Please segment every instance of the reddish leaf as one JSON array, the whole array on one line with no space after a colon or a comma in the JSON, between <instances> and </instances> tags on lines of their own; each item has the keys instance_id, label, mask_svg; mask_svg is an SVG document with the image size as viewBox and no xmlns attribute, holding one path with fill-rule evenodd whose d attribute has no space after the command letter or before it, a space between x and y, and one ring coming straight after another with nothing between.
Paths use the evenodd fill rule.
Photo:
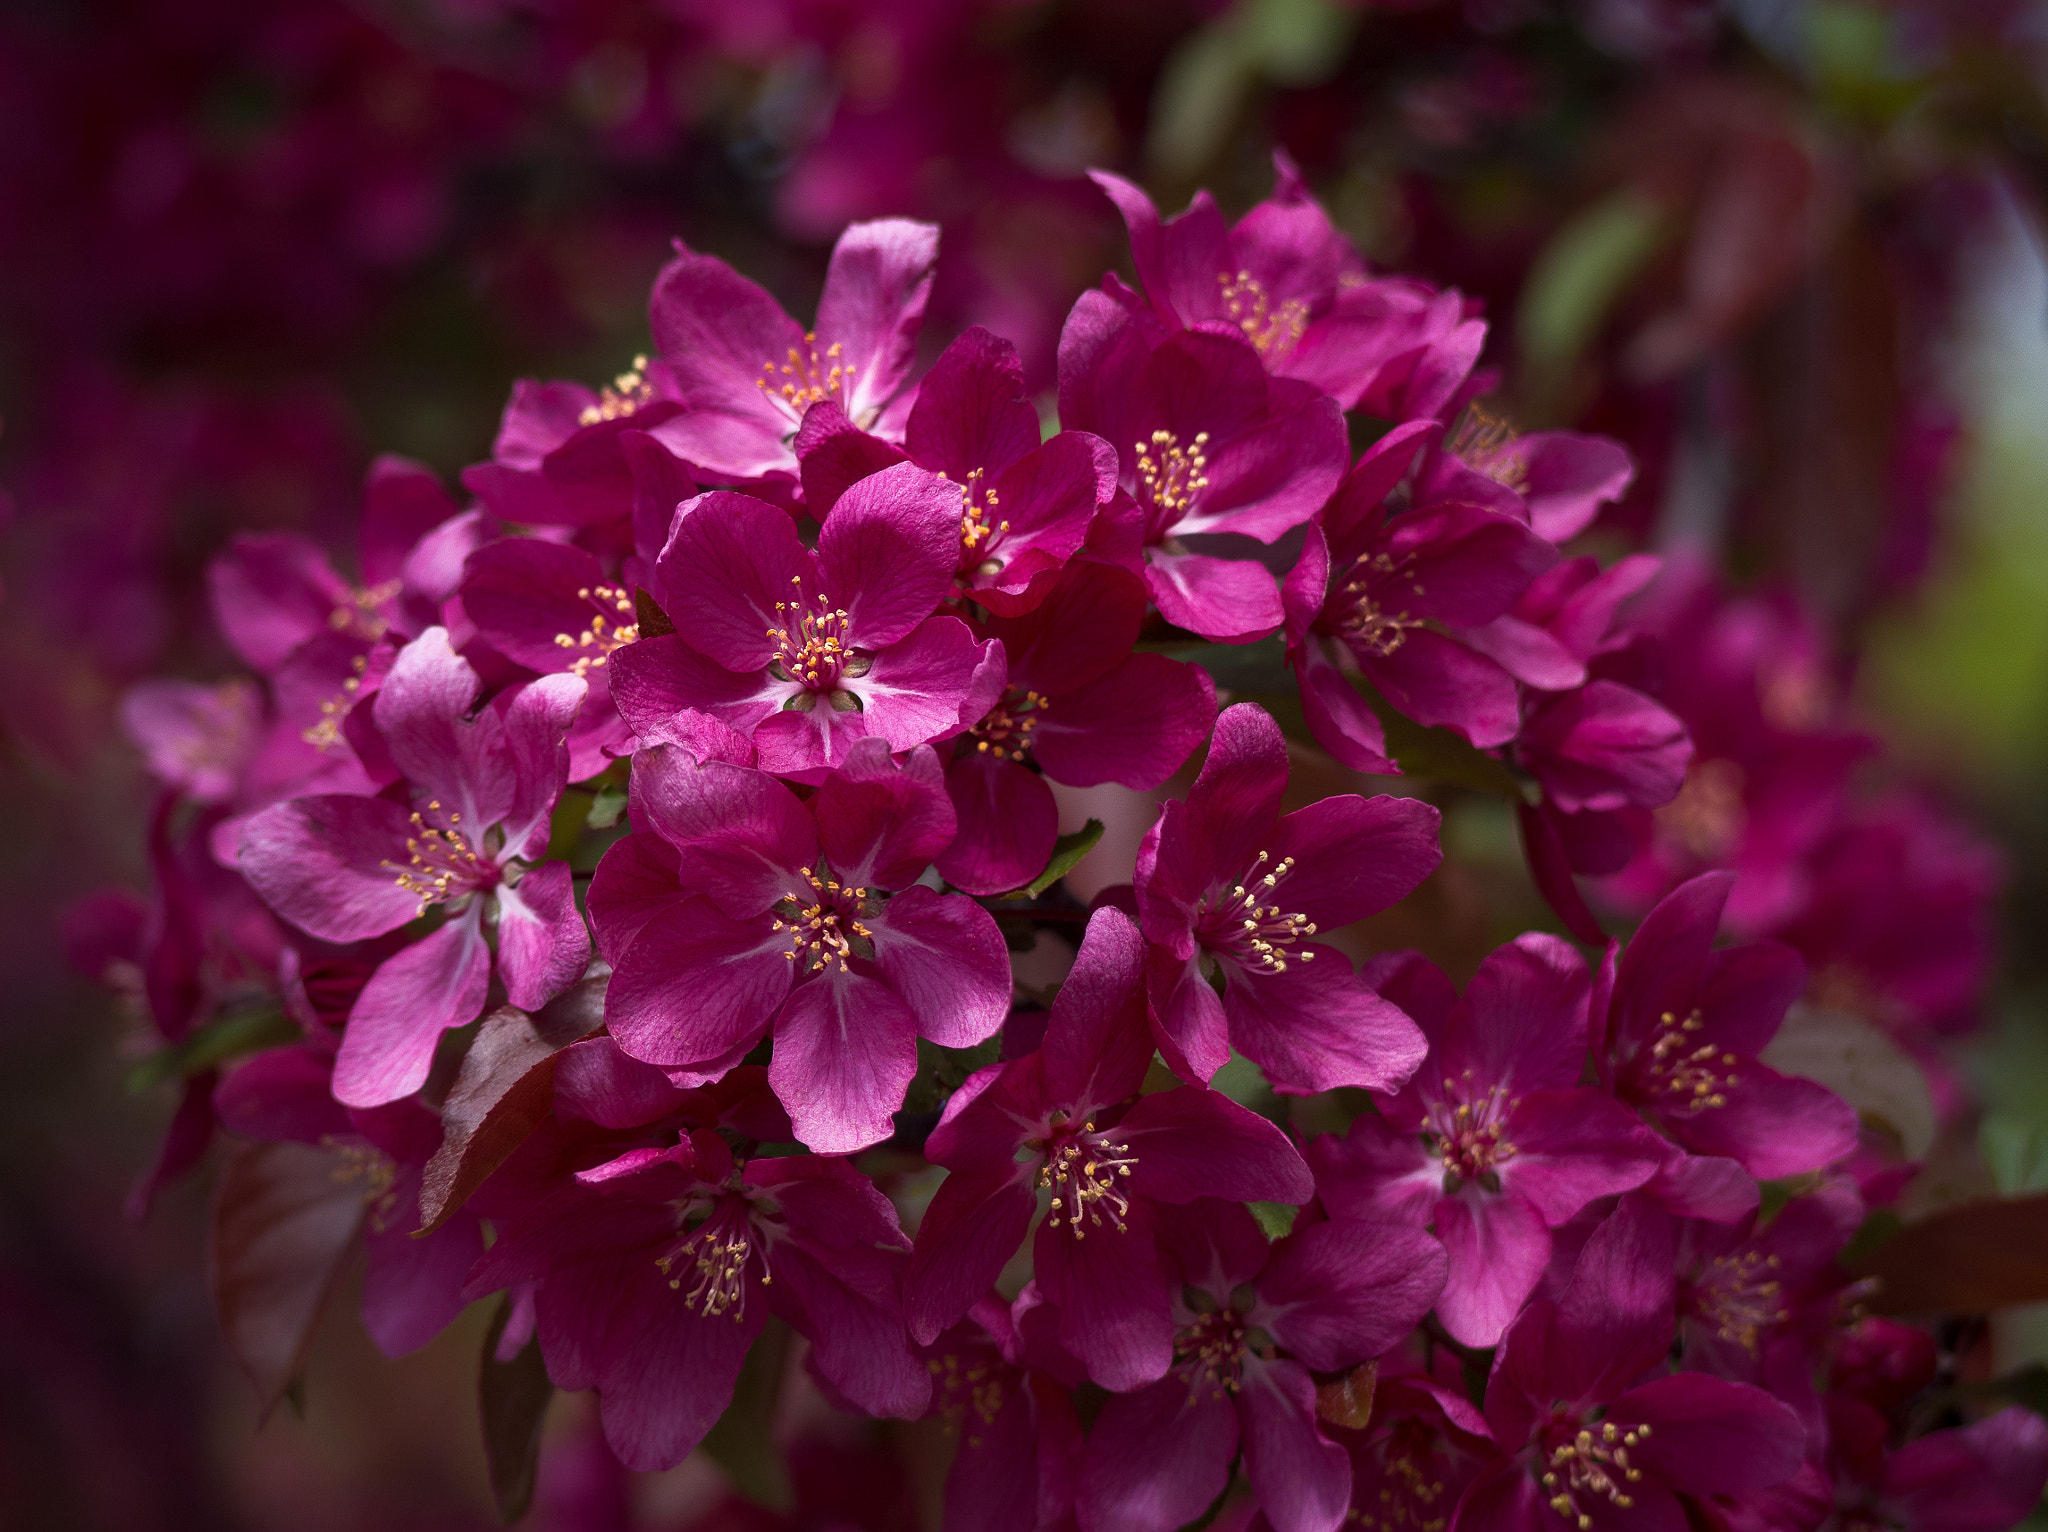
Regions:
<instances>
[{"instance_id":1,"label":"reddish leaf","mask_svg":"<svg viewBox=\"0 0 2048 1532\"><path fill-rule=\"evenodd\" d=\"M1377 1362L1368 1361L1336 1380L1319 1383L1316 1390L1318 1416L1325 1421L1353 1430L1364 1430L1370 1422L1377 1377Z\"/></svg>"},{"instance_id":2,"label":"reddish leaf","mask_svg":"<svg viewBox=\"0 0 2048 1532\"><path fill-rule=\"evenodd\" d=\"M293 1142L245 1144L232 1155L222 1176L215 1207L210 1258L212 1288L227 1346L256 1385L266 1414L298 1379L319 1316L348 1257L365 1211L364 1185L346 1160L324 1149Z\"/></svg>"},{"instance_id":3,"label":"reddish leaf","mask_svg":"<svg viewBox=\"0 0 2048 1532\"><path fill-rule=\"evenodd\" d=\"M2009 1200L1988 1200L1965 1204L1908 1225L1857 1264L1858 1274L1878 1279L1868 1307L1884 1315L1948 1312L1980 1313L2048 1299L2048 1194Z\"/></svg>"},{"instance_id":4,"label":"reddish leaf","mask_svg":"<svg viewBox=\"0 0 2048 1532\"><path fill-rule=\"evenodd\" d=\"M420 1205L423 1234L443 1224L538 1125L551 1107L554 1051L601 1025L605 977L585 979L532 1016L508 1005L484 1018L442 1106L443 1142L423 1171Z\"/></svg>"},{"instance_id":5,"label":"reddish leaf","mask_svg":"<svg viewBox=\"0 0 2048 1532\"><path fill-rule=\"evenodd\" d=\"M530 1504L535 1486L541 1430L553 1391L535 1334L509 1362L497 1359L499 1342L513 1309L509 1296L501 1302L482 1346L479 1386L480 1411L491 1489L502 1520L509 1523L524 1515Z\"/></svg>"}]
</instances>

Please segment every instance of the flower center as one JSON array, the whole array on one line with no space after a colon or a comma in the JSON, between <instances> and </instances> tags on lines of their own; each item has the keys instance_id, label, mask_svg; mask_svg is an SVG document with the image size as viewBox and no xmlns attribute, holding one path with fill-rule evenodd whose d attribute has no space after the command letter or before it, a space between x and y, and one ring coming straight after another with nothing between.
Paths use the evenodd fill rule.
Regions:
<instances>
[{"instance_id":1,"label":"flower center","mask_svg":"<svg viewBox=\"0 0 2048 1532\"><path fill-rule=\"evenodd\" d=\"M928 1361L927 1368L934 1376L935 1409L943 1416L947 1432L956 1431L966 1420L965 1445L978 1448L983 1432L993 1423L1005 1402L1007 1391L1002 1367L985 1355L964 1362L958 1354L950 1353Z\"/></svg>"},{"instance_id":2,"label":"flower center","mask_svg":"<svg viewBox=\"0 0 2048 1532\"><path fill-rule=\"evenodd\" d=\"M1410 559L1397 562L1387 553L1377 553L1360 561L1336 596L1337 630L1356 652L1378 658L1387 658L1404 646L1409 631L1425 626L1422 620L1408 615L1404 605L1395 604L1423 593L1422 584L1413 576ZM1407 595L1391 595L1388 588L1406 571Z\"/></svg>"},{"instance_id":3,"label":"flower center","mask_svg":"<svg viewBox=\"0 0 2048 1532\"><path fill-rule=\"evenodd\" d=\"M772 930L788 932L791 946L784 956L798 965L798 973L823 972L836 963L842 973L847 971L848 958L872 956L872 932L860 919L869 892L863 887L846 887L822 868L799 868L809 888L804 892L789 892L776 904Z\"/></svg>"},{"instance_id":4,"label":"flower center","mask_svg":"<svg viewBox=\"0 0 2048 1532\"><path fill-rule=\"evenodd\" d=\"M1176 1355L1186 1372L1193 1393L1207 1386L1217 1397L1240 1390L1243 1358L1248 1348L1248 1329L1242 1316L1229 1308L1200 1316L1177 1336Z\"/></svg>"},{"instance_id":5,"label":"flower center","mask_svg":"<svg viewBox=\"0 0 2048 1532\"><path fill-rule=\"evenodd\" d=\"M351 661L353 674L343 680L340 691L334 696L322 699L319 705L320 718L302 732L302 739L324 753L329 751L342 742L341 728L346 716L354 705L367 667L366 657L358 656Z\"/></svg>"},{"instance_id":6,"label":"flower center","mask_svg":"<svg viewBox=\"0 0 2048 1532\"><path fill-rule=\"evenodd\" d=\"M1128 1176L1138 1159L1129 1154L1128 1145L1112 1142L1089 1119L1074 1132L1060 1131L1044 1146L1045 1159L1038 1172L1037 1186L1053 1190L1047 1226L1057 1228L1064 1222L1078 1241L1086 1236L1084 1224L1126 1232L1130 1203L1117 1183Z\"/></svg>"},{"instance_id":7,"label":"flower center","mask_svg":"<svg viewBox=\"0 0 2048 1532\"><path fill-rule=\"evenodd\" d=\"M379 608L397 596L403 588L402 580L393 579L368 587L354 587L347 598L337 602L330 611L328 621L330 629L339 633L352 633L364 639L374 641L385 633L389 625Z\"/></svg>"},{"instance_id":8,"label":"flower center","mask_svg":"<svg viewBox=\"0 0 2048 1532\"><path fill-rule=\"evenodd\" d=\"M1516 493L1524 493L1530 481L1524 456L1514 448L1519 435L1509 422L1486 411L1475 404L1468 407L1452 438L1450 450L1469 467Z\"/></svg>"},{"instance_id":9,"label":"flower center","mask_svg":"<svg viewBox=\"0 0 2048 1532\"><path fill-rule=\"evenodd\" d=\"M396 1208L397 1200L394 1187L398 1168L393 1160L374 1147L341 1141L324 1134L320 1143L337 1157L330 1178L338 1183L359 1183L363 1186L362 1201L368 1210L367 1217L375 1232L386 1232Z\"/></svg>"},{"instance_id":10,"label":"flower center","mask_svg":"<svg viewBox=\"0 0 2048 1532\"><path fill-rule=\"evenodd\" d=\"M1384 1462L1386 1480L1380 1488L1377 1520L1372 1510L1352 1512L1367 1532L1443 1532L1448 1520L1438 1505L1446 1490L1446 1480L1422 1466L1424 1457L1434 1458L1426 1433L1406 1422L1398 1427Z\"/></svg>"},{"instance_id":11,"label":"flower center","mask_svg":"<svg viewBox=\"0 0 2048 1532\"><path fill-rule=\"evenodd\" d=\"M1287 969L1287 955L1297 943L1316 933L1316 925L1303 914L1284 912L1280 905L1260 902L1273 896L1280 882L1294 869L1295 859L1289 855L1268 872L1260 872L1270 861L1270 854L1262 849L1242 881L1233 886L1219 904L1210 907L1206 898L1198 914L1198 934L1206 948L1228 953L1255 973L1278 974ZM1302 950L1295 955L1304 963L1314 960L1314 951Z\"/></svg>"},{"instance_id":12,"label":"flower center","mask_svg":"<svg viewBox=\"0 0 2048 1532\"><path fill-rule=\"evenodd\" d=\"M667 1277L670 1290L682 1291L686 1280L691 1283L683 1301L689 1310L710 1320L729 1313L736 1324L744 1319L747 1276L750 1262L759 1262L763 1286L771 1282L765 1249L755 1242L745 1199L733 1196L693 1230L677 1238L654 1262Z\"/></svg>"},{"instance_id":13,"label":"flower center","mask_svg":"<svg viewBox=\"0 0 2048 1532\"><path fill-rule=\"evenodd\" d=\"M800 685L804 690L785 701L784 708L807 712L814 708L819 695L825 695L835 711L859 711L860 699L838 687L840 678L864 676L873 664L871 658L850 648L847 642L849 615L845 609L833 608L823 594L807 602L802 593L800 577L793 577L794 592L790 601L776 603L776 611L786 626L766 630L766 636L778 646L767 668L775 679Z\"/></svg>"},{"instance_id":14,"label":"flower center","mask_svg":"<svg viewBox=\"0 0 2048 1532\"><path fill-rule=\"evenodd\" d=\"M1301 339L1308 321L1308 306L1297 299L1286 300L1273 310L1266 290L1249 272L1241 270L1234 275L1220 271L1217 276L1226 315L1237 324L1263 358L1276 359L1286 356Z\"/></svg>"},{"instance_id":15,"label":"flower center","mask_svg":"<svg viewBox=\"0 0 2048 1532\"><path fill-rule=\"evenodd\" d=\"M645 376L648 358L643 354L634 357L631 367L617 376L612 383L601 390L596 403L583 409L579 415L579 425L587 427L608 421L632 416L642 407L652 401L653 391Z\"/></svg>"},{"instance_id":16,"label":"flower center","mask_svg":"<svg viewBox=\"0 0 2048 1532\"><path fill-rule=\"evenodd\" d=\"M595 586L579 588L577 595L594 609L595 614L581 634L556 633L554 643L574 655L565 668L579 677L586 677L591 669L604 667L613 650L638 640L639 632L632 595L620 587L602 583Z\"/></svg>"},{"instance_id":17,"label":"flower center","mask_svg":"<svg viewBox=\"0 0 2048 1532\"><path fill-rule=\"evenodd\" d=\"M786 362L765 361L757 385L797 424L811 405L834 397L844 404L846 395L850 393L856 366L840 362L842 345L834 341L820 357L815 331L805 333L802 348L788 347Z\"/></svg>"},{"instance_id":18,"label":"flower center","mask_svg":"<svg viewBox=\"0 0 2048 1532\"><path fill-rule=\"evenodd\" d=\"M1715 1071L1736 1064L1737 1056L1710 1044L1695 1046L1696 1036L1705 1026L1700 1012L1695 1010L1681 1020L1668 1011L1661 1016L1657 1035L1641 1064L1641 1082L1644 1089L1680 1098L1671 1106L1693 1113L1727 1105L1725 1089L1736 1084L1738 1077L1733 1071L1721 1075Z\"/></svg>"},{"instance_id":19,"label":"flower center","mask_svg":"<svg viewBox=\"0 0 2048 1532\"><path fill-rule=\"evenodd\" d=\"M1001 572L1001 561L990 556L1010 527L1009 520L999 518L999 495L987 482L984 468L976 468L969 473L961 488L963 506L961 522L962 565L977 574L992 575Z\"/></svg>"},{"instance_id":20,"label":"flower center","mask_svg":"<svg viewBox=\"0 0 2048 1532\"><path fill-rule=\"evenodd\" d=\"M418 914L424 914L429 905L446 901L492 881L497 868L479 856L460 830L460 812L448 812L446 828L428 824L417 810L409 817L415 833L406 838L409 862L403 866L387 859L381 865L396 872L395 883L420 899ZM437 799L429 802L428 812L438 812L442 807Z\"/></svg>"},{"instance_id":21,"label":"flower center","mask_svg":"<svg viewBox=\"0 0 2048 1532\"><path fill-rule=\"evenodd\" d=\"M1167 430L1154 430L1149 441L1135 444L1137 475L1154 511L1152 530L1155 536L1186 512L1199 492L1207 486L1205 451L1209 433L1197 433L1188 447L1182 447L1176 434Z\"/></svg>"},{"instance_id":22,"label":"flower center","mask_svg":"<svg viewBox=\"0 0 2048 1532\"><path fill-rule=\"evenodd\" d=\"M1736 849L1744 833L1746 817L1744 799L1745 773L1735 762L1717 759L1693 762L1676 799L1655 811L1658 824L1673 834L1690 854L1709 862L1720 862Z\"/></svg>"},{"instance_id":23,"label":"flower center","mask_svg":"<svg viewBox=\"0 0 2048 1532\"><path fill-rule=\"evenodd\" d=\"M1034 729L1049 706L1050 699L1035 691L1011 688L971 732L975 738L977 753L991 753L995 758L1023 762L1026 758Z\"/></svg>"},{"instance_id":24,"label":"flower center","mask_svg":"<svg viewBox=\"0 0 2048 1532\"><path fill-rule=\"evenodd\" d=\"M1604 1497L1620 1510L1632 1509L1635 1499L1623 1487L1641 1481L1641 1470L1630 1465L1627 1454L1652 1433L1649 1425L1639 1425L1624 1432L1613 1423L1603 1423L1596 1431L1582 1427L1573 1432L1569 1422L1561 1422L1546 1434L1546 1455L1541 1481L1552 1509L1573 1523L1582 1532L1588 1532L1594 1522L1580 1502Z\"/></svg>"},{"instance_id":25,"label":"flower center","mask_svg":"<svg viewBox=\"0 0 2048 1532\"><path fill-rule=\"evenodd\" d=\"M1447 1193L1455 1192L1465 1180L1478 1181L1486 1191L1499 1190L1498 1166L1516 1156L1516 1145L1504 1139L1506 1111L1514 1104L1503 1086L1496 1084L1475 1102L1461 1102L1448 1112L1440 1105L1432 1115L1433 1130L1422 1134L1425 1147L1438 1155L1445 1170L1444 1188ZM1443 1083L1447 1095L1455 1083L1447 1079Z\"/></svg>"},{"instance_id":26,"label":"flower center","mask_svg":"<svg viewBox=\"0 0 2048 1532\"><path fill-rule=\"evenodd\" d=\"M1704 1322L1715 1326L1720 1339L1737 1343L1754 1356L1761 1333L1784 1321L1787 1314L1780 1302L1784 1288L1774 1275L1781 1267L1780 1257L1750 1250L1714 1258L1684 1296L1685 1305Z\"/></svg>"}]
</instances>

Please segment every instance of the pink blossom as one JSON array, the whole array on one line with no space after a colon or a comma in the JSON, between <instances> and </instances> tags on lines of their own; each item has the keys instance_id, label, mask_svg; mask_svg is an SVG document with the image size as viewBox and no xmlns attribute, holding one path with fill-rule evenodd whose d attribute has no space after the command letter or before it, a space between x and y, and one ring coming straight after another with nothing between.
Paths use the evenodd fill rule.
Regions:
<instances>
[{"instance_id":1,"label":"pink blossom","mask_svg":"<svg viewBox=\"0 0 2048 1532\"><path fill-rule=\"evenodd\" d=\"M1001 652L978 642L959 618L934 613L952 585L959 547L960 500L956 488L912 464L901 464L861 480L846 491L827 519L815 552L801 544L788 514L752 497L717 491L685 504L656 566L655 595L677 631L637 641L609 662L610 684L624 720L643 737L683 710L701 711L753 739L766 770L814 783L843 761L855 740L877 738L896 751L953 735L987 709L985 699L963 718L972 700L1000 689Z\"/></svg>"},{"instance_id":2,"label":"pink blossom","mask_svg":"<svg viewBox=\"0 0 2048 1532\"><path fill-rule=\"evenodd\" d=\"M1529 933L1489 955L1460 999L1445 976L1416 953L1376 959L1367 976L1422 1026L1431 1050L1413 1077L1379 1112L1358 1117L1344 1139L1317 1138L1308 1147L1322 1203L1337 1214L1433 1227L1448 1252L1448 1275L1437 1310L1446 1331L1467 1346L1493 1346L1538 1285L1552 1254L1552 1233L1593 1200L1642 1185L1657 1171L1662 1157L1655 1137L1603 1091L1578 1086L1586 1056L1590 979L1583 958L1558 938Z\"/></svg>"},{"instance_id":3,"label":"pink blossom","mask_svg":"<svg viewBox=\"0 0 2048 1532\"><path fill-rule=\"evenodd\" d=\"M681 745L655 745L634 757L632 813L637 830L605 854L588 900L601 951L615 968L607 999L608 1022L621 1047L691 1085L715 1080L772 1031L769 1079L805 1144L825 1152L848 1152L887 1138L915 1068L919 1035L948 1047L969 1047L992 1035L1008 1011L1011 985L1007 950L991 916L965 897L937 894L915 881L954 836L955 820L938 761L928 747L912 751L899 767L879 739L860 740L808 801L744 760L745 743L729 736L722 760Z\"/></svg>"},{"instance_id":4,"label":"pink blossom","mask_svg":"<svg viewBox=\"0 0 2048 1532\"><path fill-rule=\"evenodd\" d=\"M384 934L434 910L447 918L384 962L354 1004L335 1068L335 1095L349 1106L376 1106L409 1095L424 1082L439 1035L481 1013L494 971L514 1004L531 1011L579 977L590 947L565 863L544 861L552 811L568 776L566 737L586 688L574 675L550 676L503 693L470 719L481 689L476 672L449 647L446 631L434 626L404 648L372 706L376 730L407 782L408 800L340 794L295 798L257 814L242 831L241 865L251 884L281 916L314 936L342 943ZM496 926L496 954L485 934L486 917Z\"/></svg>"},{"instance_id":5,"label":"pink blossom","mask_svg":"<svg viewBox=\"0 0 2048 1532\"><path fill-rule=\"evenodd\" d=\"M1316 1091L1343 1085L1389 1090L1412 1074L1426 1047L1413 1022L1361 980L1340 950L1311 940L1321 928L1340 926L1384 909L1412 891L1440 862L1437 810L1412 798L1333 796L1283 816L1280 807L1288 776L1286 744L1269 714L1241 703L1219 716L1204 765L1186 800L1169 801L1145 839L1137 861L1136 894L1162 1051L1179 1074L1206 1082L1235 1050L1250 1058L1283 1090ZM1209 980L1212 973L1224 980L1220 996Z\"/></svg>"},{"instance_id":6,"label":"pink blossom","mask_svg":"<svg viewBox=\"0 0 2048 1532\"><path fill-rule=\"evenodd\" d=\"M1038 1189L1052 1188L1052 1209L1033 1239L1036 1282L1060 1315L1059 1340L1106 1387L1129 1388L1162 1376L1171 1360L1172 1324L1153 1244L1166 1208L1204 1195L1301 1204L1313 1191L1307 1169L1281 1130L1219 1093L1187 1088L1137 1095L1153 1049L1146 1023L1143 940L1122 912L1103 908L1092 915L1074 968L1055 998L1043 1045L1022 1059L981 1070L955 1093L926 1145L927 1157L951 1171L924 1217L905 1292L912 1333L926 1341L959 1318L990 1285L1031 1227Z\"/></svg>"}]
</instances>

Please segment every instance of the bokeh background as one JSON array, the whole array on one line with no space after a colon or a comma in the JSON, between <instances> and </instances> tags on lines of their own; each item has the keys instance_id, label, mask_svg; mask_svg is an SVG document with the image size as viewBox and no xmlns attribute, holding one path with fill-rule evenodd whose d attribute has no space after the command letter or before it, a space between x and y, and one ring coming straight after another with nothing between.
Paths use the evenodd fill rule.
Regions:
<instances>
[{"instance_id":1,"label":"bokeh background","mask_svg":"<svg viewBox=\"0 0 2048 1532\"><path fill-rule=\"evenodd\" d=\"M1929 1196L2048 1190L2048 263L2048 6L2021 0L401 0L11 0L0 25L0 1526L43 1529L458 1529L493 1525L473 1412L480 1314L401 1363L384 1362L339 1301L322 1331L303 1399L258 1428L254 1393L220 1350L205 1289L206 1174L168 1190L146 1220L122 1211L177 1096L132 1074L147 1039L135 1006L66 964L64 909L108 884L143 889L152 786L118 724L123 690L153 673L211 681L233 669L206 616L205 563L235 529L295 528L345 554L362 473L378 450L411 455L448 477L485 456L512 377L608 378L646 345L644 294L673 237L725 257L805 314L845 221L892 213L938 220L945 232L926 348L977 322L1017 340L1035 386L1048 386L1059 322L1078 291L1124 259L1121 225L1081 171L1099 165L1137 176L1170 208L1204 184L1234 213L1265 194L1282 147L1372 264L1460 288L1484 307L1510 418L1616 434L1637 454L1638 481L1602 526L1612 546L1707 547L1741 584L1808 612L1825 674L1917 787L2001 848L1998 953L1965 1069L1981 1100L1937 1144ZM556 1403L535 1528L909 1528L928 1523L943 1452L921 1425L854 1437L801 1397L776 1417L794 1477L778 1511L733 1498L738 1468L703 1457L643 1482L606 1473L579 1400ZM1458 930L1396 933L1482 952L1533 907L1502 821L1453 819ZM2048 1320L2026 1309L1999 1318L2000 1368L2048 1357Z\"/></svg>"}]
</instances>

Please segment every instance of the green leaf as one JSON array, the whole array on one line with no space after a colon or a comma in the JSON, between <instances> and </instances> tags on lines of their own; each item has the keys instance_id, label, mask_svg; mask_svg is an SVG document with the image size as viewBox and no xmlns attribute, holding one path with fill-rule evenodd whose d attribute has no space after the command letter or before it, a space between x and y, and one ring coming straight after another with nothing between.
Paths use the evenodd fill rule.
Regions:
<instances>
[{"instance_id":1,"label":"green leaf","mask_svg":"<svg viewBox=\"0 0 2048 1532\"><path fill-rule=\"evenodd\" d=\"M1669 221L1657 206L1633 192L1621 192L1593 206L1564 226L1537 260L1521 293L1517 325L1520 349L1532 371L1548 379L1566 372L1598 330L1621 290L1671 236Z\"/></svg>"},{"instance_id":2,"label":"green leaf","mask_svg":"<svg viewBox=\"0 0 2048 1532\"><path fill-rule=\"evenodd\" d=\"M599 787L585 817L585 824L591 829L606 830L614 828L625 813L628 803L628 791L622 786L606 783Z\"/></svg>"},{"instance_id":3,"label":"green leaf","mask_svg":"<svg viewBox=\"0 0 2048 1532\"><path fill-rule=\"evenodd\" d=\"M1999 1111L1988 1112L1980 1127L1979 1146L2000 1193L2009 1197L2048 1190L2048 1124Z\"/></svg>"},{"instance_id":4,"label":"green leaf","mask_svg":"<svg viewBox=\"0 0 2048 1532\"><path fill-rule=\"evenodd\" d=\"M1246 1204L1270 1241L1276 1241L1290 1234L1300 1209L1284 1203L1256 1201Z\"/></svg>"},{"instance_id":5,"label":"green leaf","mask_svg":"<svg viewBox=\"0 0 2048 1532\"><path fill-rule=\"evenodd\" d=\"M1104 832L1104 822L1090 818L1080 830L1057 837L1051 858L1043 872L1020 891L1018 897L1036 898L1071 871L1099 842Z\"/></svg>"},{"instance_id":6,"label":"green leaf","mask_svg":"<svg viewBox=\"0 0 2048 1532\"><path fill-rule=\"evenodd\" d=\"M1385 729L1388 751L1404 774L1466 787L1521 803L1525 798L1523 785L1502 761L1481 751L1448 728L1426 727L1394 711L1381 697L1368 696Z\"/></svg>"},{"instance_id":7,"label":"green leaf","mask_svg":"<svg viewBox=\"0 0 2048 1532\"><path fill-rule=\"evenodd\" d=\"M1154 96L1151 127L1146 146L1147 161L1156 173L1171 180L1194 176L1222 150L1253 87L1263 80L1295 87L1314 85L1331 77L1342 64L1356 20L1353 10L1329 0L1241 0L1233 8L1187 36L1165 60Z\"/></svg>"},{"instance_id":8,"label":"green leaf","mask_svg":"<svg viewBox=\"0 0 2048 1532\"><path fill-rule=\"evenodd\" d=\"M131 1093L142 1093L167 1080L199 1074L233 1058L292 1042L301 1037L300 1029L275 1006L266 1006L220 1016L200 1027L178 1042L146 1057L129 1069L125 1084Z\"/></svg>"},{"instance_id":9,"label":"green leaf","mask_svg":"<svg viewBox=\"0 0 2048 1532\"><path fill-rule=\"evenodd\" d=\"M903 1110L907 1113L935 1111L943 1107L952 1094L976 1071L998 1061L1001 1039L999 1034L971 1048L947 1048L922 1038L918 1039L918 1069L906 1094Z\"/></svg>"}]
</instances>

